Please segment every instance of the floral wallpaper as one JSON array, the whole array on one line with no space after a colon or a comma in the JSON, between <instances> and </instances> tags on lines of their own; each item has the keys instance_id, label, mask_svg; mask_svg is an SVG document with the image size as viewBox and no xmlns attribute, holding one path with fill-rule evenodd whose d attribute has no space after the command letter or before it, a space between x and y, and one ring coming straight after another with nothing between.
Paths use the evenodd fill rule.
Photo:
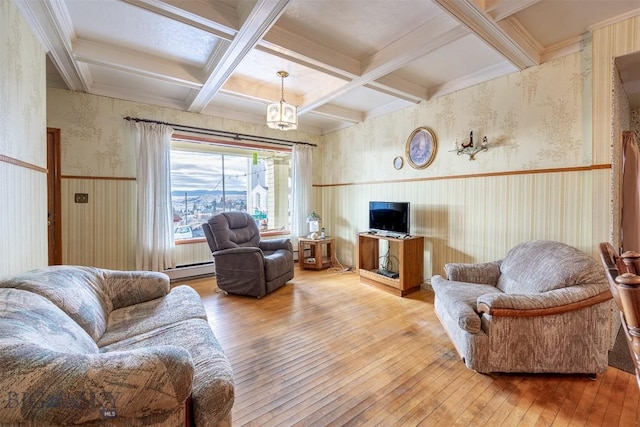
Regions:
<instances>
[{"instance_id":1,"label":"floral wallpaper","mask_svg":"<svg viewBox=\"0 0 640 427\"><path fill-rule=\"evenodd\" d=\"M190 126L217 129L247 134L282 137L278 135L272 135L264 125L241 122L145 104L52 88L47 89L47 121L49 127L60 128L63 135L62 142L62 175L128 178L135 177L134 123L123 119L128 116L156 120ZM287 134L289 138L315 143L319 142L319 136L299 132Z\"/></svg>"},{"instance_id":2,"label":"floral wallpaper","mask_svg":"<svg viewBox=\"0 0 640 427\"><path fill-rule=\"evenodd\" d=\"M0 105L0 154L46 168L46 153L42 149L42 145L46 140L46 130L42 125L46 113L44 104L45 90L45 60L43 51L16 7L13 1L0 1L0 94L2 98Z\"/></svg>"},{"instance_id":3,"label":"floral wallpaper","mask_svg":"<svg viewBox=\"0 0 640 427\"><path fill-rule=\"evenodd\" d=\"M621 202L622 194L622 137L623 131L630 129L630 122L631 116L629 100L624 89L622 81L617 69L613 63L611 64L612 88L612 127L611 132L612 136L611 147L611 200L610 213L612 220L610 228L610 240L614 247L620 247Z\"/></svg>"},{"instance_id":4,"label":"floral wallpaper","mask_svg":"<svg viewBox=\"0 0 640 427\"><path fill-rule=\"evenodd\" d=\"M634 131L636 135L636 139L640 144L640 108L631 111L630 118L631 123L630 128L630 129Z\"/></svg>"}]
</instances>

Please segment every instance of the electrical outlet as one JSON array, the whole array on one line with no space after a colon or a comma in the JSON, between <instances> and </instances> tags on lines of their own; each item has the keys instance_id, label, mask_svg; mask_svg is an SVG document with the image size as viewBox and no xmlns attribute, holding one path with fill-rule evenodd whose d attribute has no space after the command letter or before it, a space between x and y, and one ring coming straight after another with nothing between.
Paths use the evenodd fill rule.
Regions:
<instances>
[{"instance_id":1,"label":"electrical outlet","mask_svg":"<svg viewBox=\"0 0 640 427\"><path fill-rule=\"evenodd\" d=\"M75 203L88 203L88 193L75 193Z\"/></svg>"}]
</instances>

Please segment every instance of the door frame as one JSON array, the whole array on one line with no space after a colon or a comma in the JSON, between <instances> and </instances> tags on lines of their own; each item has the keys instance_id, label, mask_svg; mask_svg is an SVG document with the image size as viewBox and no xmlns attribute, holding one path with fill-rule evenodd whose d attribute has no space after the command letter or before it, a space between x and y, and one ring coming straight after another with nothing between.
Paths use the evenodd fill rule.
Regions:
<instances>
[{"instance_id":1,"label":"door frame","mask_svg":"<svg viewBox=\"0 0 640 427\"><path fill-rule=\"evenodd\" d=\"M61 193L60 144L61 142L60 129L54 128L47 128L47 182L48 246L48 265L62 265L62 245L61 238L62 234L61 217Z\"/></svg>"}]
</instances>

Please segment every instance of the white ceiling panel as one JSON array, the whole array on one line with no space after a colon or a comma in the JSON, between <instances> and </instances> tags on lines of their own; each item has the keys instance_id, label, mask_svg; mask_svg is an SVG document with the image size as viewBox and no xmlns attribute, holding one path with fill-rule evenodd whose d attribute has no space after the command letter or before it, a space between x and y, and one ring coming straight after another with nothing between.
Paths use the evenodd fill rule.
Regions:
<instances>
[{"instance_id":1,"label":"white ceiling panel","mask_svg":"<svg viewBox=\"0 0 640 427\"><path fill-rule=\"evenodd\" d=\"M361 61L374 54L405 34L417 28L426 22L443 13L441 9L429 1L417 0L344 0L340 1L328 0L293 0L278 22L278 26L295 34L303 34L305 38L322 44Z\"/></svg>"},{"instance_id":2,"label":"white ceiling panel","mask_svg":"<svg viewBox=\"0 0 640 427\"><path fill-rule=\"evenodd\" d=\"M285 98L293 104L300 104L305 93L311 92L323 86L345 84L344 80L302 64L256 49L248 54L234 72L233 79L251 81L268 86L275 95L266 98L271 101L279 99L281 91L281 79L276 72L281 71L289 72L289 76L284 79Z\"/></svg>"},{"instance_id":3,"label":"white ceiling panel","mask_svg":"<svg viewBox=\"0 0 640 427\"><path fill-rule=\"evenodd\" d=\"M396 100L396 98L392 96L379 91L363 87L357 87L342 95L335 98L331 101L331 105L334 105L343 108L366 112L380 107Z\"/></svg>"},{"instance_id":4,"label":"white ceiling panel","mask_svg":"<svg viewBox=\"0 0 640 427\"><path fill-rule=\"evenodd\" d=\"M405 66L393 73L409 81L429 88L453 80L458 79L473 73L478 70L482 70L500 63L504 62L504 58L496 51L474 35L469 34Z\"/></svg>"},{"instance_id":5,"label":"white ceiling panel","mask_svg":"<svg viewBox=\"0 0 640 427\"><path fill-rule=\"evenodd\" d=\"M219 39L214 35L172 19L117 0L66 0L75 32L78 38L111 44L173 60L179 61L198 66L204 66L214 48L219 43Z\"/></svg>"},{"instance_id":6,"label":"white ceiling panel","mask_svg":"<svg viewBox=\"0 0 640 427\"><path fill-rule=\"evenodd\" d=\"M640 0L543 0L515 14L516 18L543 47L548 47L574 37L588 33L589 27L640 8Z\"/></svg>"}]
</instances>

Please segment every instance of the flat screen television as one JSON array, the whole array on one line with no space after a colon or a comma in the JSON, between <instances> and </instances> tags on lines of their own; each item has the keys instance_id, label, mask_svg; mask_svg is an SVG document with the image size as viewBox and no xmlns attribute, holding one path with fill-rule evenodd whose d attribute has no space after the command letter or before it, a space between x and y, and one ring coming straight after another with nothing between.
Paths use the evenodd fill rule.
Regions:
<instances>
[{"instance_id":1,"label":"flat screen television","mask_svg":"<svg viewBox=\"0 0 640 427\"><path fill-rule=\"evenodd\" d=\"M376 232L385 232L392 235L410 235L410 202L393 202L369 201L369 230Z\"/></svg>"}]
</instances>

